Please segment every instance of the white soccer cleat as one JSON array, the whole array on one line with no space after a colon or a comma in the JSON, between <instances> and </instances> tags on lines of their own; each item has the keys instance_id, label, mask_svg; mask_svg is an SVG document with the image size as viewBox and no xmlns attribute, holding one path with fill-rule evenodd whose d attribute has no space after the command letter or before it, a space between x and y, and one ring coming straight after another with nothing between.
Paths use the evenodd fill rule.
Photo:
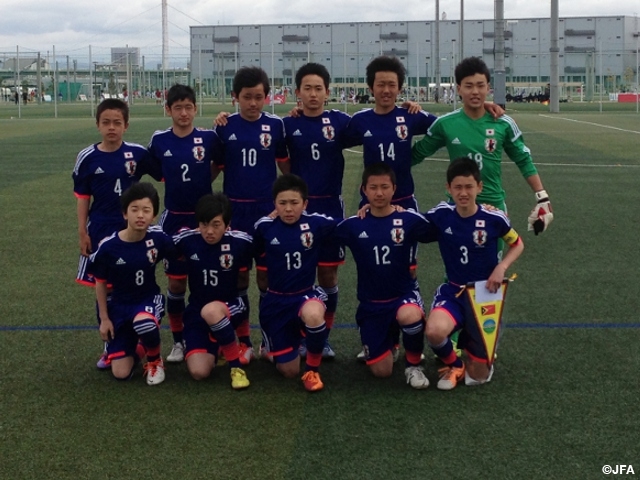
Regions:
<instances>
[{"instance_id":1,"label":"white soccer cleat","mask_svg":"<svg viewBox=\"0 0 640 480\"><path fill-rule=\"evenodd\" d=\"M417 389L426 389L429 385L429 381L424 372L423 367L417 366L410 366L405 369L405 373L406 381L412 388Z\"/></svg>"},{"instance_id":2,"label":"white soccer cleat","mask_svg":"<svg viewBox=\"0 0 640 480\"><path fill-rule=\"evenodd\" d=\"M147 384L152 386L157 385L161 383L165 380L165 373L163 361L160 357L159 359L153 362L147 362L144 366L146 380Z\"/></svg>"},{"instance_id":3,"label":"white soccer cleat","mask_svg":"<svg viewBox=\"0 0 640 480\"><path fill-rule=\"evenodd\" d=\"M172 363L181 363L184 359L184 354L185 346L183 341L174 343L170 353L166 358L167 362Z\"/></svg>"}]
</instances>

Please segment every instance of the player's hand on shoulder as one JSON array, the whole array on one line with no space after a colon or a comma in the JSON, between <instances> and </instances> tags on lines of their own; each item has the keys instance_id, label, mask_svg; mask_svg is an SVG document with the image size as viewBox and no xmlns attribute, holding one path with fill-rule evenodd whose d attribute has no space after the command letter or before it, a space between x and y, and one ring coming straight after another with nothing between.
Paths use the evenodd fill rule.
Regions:
<instances>
[{"instance_id":1,"label":"player's hand on shoulder","mask_svg":"<svg viewBox=\"0 0 640 480\"><path fill-rule=\"evenodd\" d=\"M507 112L499 105L494 103L486 102L485 101L484 107L486 111L492 115L494 119L497 119L504 115Z\"/></svg>"},{"instance_id":2,"label":"player's hand on shoulder","mask_svg":"<svg viewBox=\"0 0 640 480\"><path fill-rule=\"evenodd\" d=\"M370 204L366 203L368 204L364 204L361 208L359 208L356 214L357 217L361 219L363 219L365 218L367 213L370 209Z\"/></svg>"},{"instance_id":3,"label":"player's hand on shoulder","mask_svg":"<svg viewBox=\"0 0 640 480\"><path fill-rule=\"evenodd\" d=\"M407 109L409 114L414 114L419 112L422 111L422 107L419 103L412 101L406 101L401 104L401 107Z\"/></svg>"},{"instance_id":4,"label":"player's hand on shoulder","mask_svg":"<svg viewBox=\"0 0 640 480\"><path fill-rule=\"evenodd\" d=\"M296 106L290 110L288 115L291 117L296 118L300 117L302 115L303 111L302 107Z\"/></svg>"},{"instance_id":5,"label":"player's hand on shoulder","mask_svg":"<svg viewBox=\"0 0 640 480\"><path fill-rule=\"evenodd\" d=\"M542 190L535 193L537 203L532 210L528 218L528 231L534 231L535 235L543 232L547 229L554 218L553 210L546 190Z\"/></svg>"},{"instance_id":6,"label":"player's hand on shoulder","mask_svg":"<svg viewBox=\"0 0 640 480\"><path fill-rule=\"evenodd\" d=\"M220 112L216 117L214 120L214 124L213 125L214 127L219 126L223 126L227 125L228 121L227 118L230 114L229 112Z\"/></svg>"},{"instance_id":7,"label":"player's hand on shoulder","mask_svg":"<svg viewBox=\"0 0 640 480\"><path fill-rule=\"evenodd\" d=\"M492 205L486 203L482 203L481 205L485 210L490 211L499 211L501 210Z\"/></svg>"}]
</instances>

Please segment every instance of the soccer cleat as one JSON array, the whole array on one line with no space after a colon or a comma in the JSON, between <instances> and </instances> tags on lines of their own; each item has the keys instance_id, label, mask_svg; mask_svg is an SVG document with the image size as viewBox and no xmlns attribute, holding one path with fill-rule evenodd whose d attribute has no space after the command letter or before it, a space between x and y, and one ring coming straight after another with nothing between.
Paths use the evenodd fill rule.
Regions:
<instances>
[{"instance_id":1,"label":"soccer cleat","mask_svg":"<svg viewBox=\"0 0 640 480\"><path fill-rule=\"evenodd\" d=\"M436 387L440 390L444 390L446 391L451 390L456 387L457 383L465 377L465 369L464 365L461 367L444 367L439 369L438 372L440 374L440 378Z\"/></svg>"},{"instance_id":2,"label":"soccer cleat","mask_svg":"<svg viewBox=\"0 0 640 480\"><path fill-rule=\"evenodd\" d=\"M111 368L111 361L108 357L107 353L105 351L100 357L96 364L96 367L100 370L107 370Z\"/></svg>"},{"instance_id":3,"label":"soccer cleat","mask_svg":"<svg viewBox=\"0 0 640 480\"><path fill-rule=\"evenodd\" d=\"M266 347L261 345L259 350L259 354L260 358L270 362L270 363L274 363L274 359L267 348Z\"/></svg>"},{"instance_id":4,"label":"soccer cleat","mask_svg":"<svg viewBox=\"0 0 640 480\"><path fill-rule=\"evenodd\" d=\"M302 338L300 343L299 350L299 356L302 358L306 358L307 354L306 338Z\"/></svg>"},{"instance_id":5,"label":"soccer cleat","mask_svg":"<svg viewBox=\"0 0 640 480\"><path fill-rule=\"evenodd\" d=\"M337 356L335 352L332 348L328 340L325 343L322 353L322 358L325 359L333 359Z\"/></svg>"},{"instance_id":6,"label":"soccer cleat","mask_svg":"<svg viewBox=\"0 0 640 480\"><path fill-rule=\"evenodd\" d=\"M184 359L184 353L185 347L184 342L175 342L169 354L166 358L167 362L172 363L181 363Z\"/></svg>"},{"instance_id":7,"label":"soccer cleat","mask_svg":"<svg viewBox=\"0 0 640 480\"><path fill-rule=\"evenodd\" d=\"M320 377L319 373L311 370L305 373L302 377L302 379L305 389L310 392L320 391L324 386L324 385Z\"/></svg>"},{"instance_id":8,"label":"soccer cleat","mask_svg":"<svg viewBox=\"0 0 640 480\"><path fill-rule=\"evenodd\" d=\"M425 375L423 367L417 366L410 366L405 369L405 375L407 383L414 389L426 389L429 385L429 381Z\"/></svg>"},{"instance_id":9,"label":"soccer cleat","mask_svg":"<svg viewBox=\"0 0 640 480\"><path fill-rule=\"evenodd\" d=\"M157 361L149 362L145 363L144 368L144 376L146 376L146 383L149 385L157 385L161 383L165 380L165 373L163 361L160 357Z\"/></svg>"},{"instance_id":10,"label":"soccer cleat","mask_svg":"<svg viewBox=\"0 0 640 480\"><path fill-rule=\"evenodd\" d=\"M477 386L490 382L492 378L494 371L494 366L492 365L491 369L488 376L486 380L482 381L480 381L473 379L465 370L465 385L470 386Z\"/></svg>"},{"instance_id":11,"label":"soccer cleat","mask_svg":"<svg viewBox=\"0 0 640 480\"><path fill-rule=\"evenodd\" d=\"M361 362L366 362L366 352L364 348L357 354L356 359Z\"/></svg>"},{"instance_id":12,"label":"soccer cleat","mask_svg":"<svg viewBox=\"0 0 640 480\"><path fill-rule=\"evenodd\" d=\"M231 385L233 389L237 390L246 388L250 386L250 383L244 370L240 368L233 368L232 366L230 373L231 381Z\"/></svg>"},{"instance_id":13,"label":"soccer cleat","mask_svg":"<svg viewBox=\"0 0 640 480\"><path fill-rule=\"evenodd\" d=\"M239 343L239 360L242 365L247 365L256 358L253 348L243 343Z\"/></svg>"}]
</instances>

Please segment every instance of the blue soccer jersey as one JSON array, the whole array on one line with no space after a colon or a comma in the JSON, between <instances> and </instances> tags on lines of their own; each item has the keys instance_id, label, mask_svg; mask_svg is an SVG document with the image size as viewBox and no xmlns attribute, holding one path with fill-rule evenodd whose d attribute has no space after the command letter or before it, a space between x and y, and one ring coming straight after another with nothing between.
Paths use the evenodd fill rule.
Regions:
<instances>
[{"instance_id":1,"label":"blue soccer jersey","mask_svg":"<svg viewBox=\"0 0 640 480\"><path fill-rule=\"evenodd\" d=\"M135 143L123 142L119 149L113 152L103 152L98 149L98 144L92 145L79 152L72 175L74 186L74 193L77 198L89 199L93 197L89 214L89 221L99 223L116 223L122 220L122 211L120 203L120 195L132 185L140 180L143 174L150 174L151 162L147 149Z\"/></svg>"},{"instance_id":2,"label":"blue soccer jersey","mask_svg":"<svg viewBox=\"0 0 640 480\"><path fill-rule=\"evenodd\" d=\"M106 238L100 244L96 252L91 255L91 271L97 282L105 282L113 286L112 301L116 304L135 304L147 298L160 294L160 289L156 282L155 267L161 260L166 258L170 260L175 258L176 250L172 239L157 226L151 226L144 239L136 242L126 242L120 239L117 232Z\"/></svg>"},{"instance_id":3,"label":"blue soccer jersey","mask_svg":"<svg viewBox=\"0 0 640 480\"><path fill-rule=\"evenodd\" d=\"M459 285L488 279L498 262L498 240L503 239L508 245L512 245L519 240L518 234L513 230L507 217L502 211L490 211L481 206L473 216L463 218L457 213L455 205L442 202L424 215L437 230L437 239L448 279L452 283Z\"/></svg>"},{"instance_id":4,"label":"blue soccer jersey","mask_svg":"<svg viewBox=\"0 0 640 480\"><path fill-rule=\"evenodd\" d=\"M365 166L381 161L390 164L397 177L397 188L393 199L394 201L407 198L414 194L414 184L411 172L411 149L413 136L426 134L427 130L437 117L423 111L416 114L410 114L405 108L395 107L393 111L386 114L376 114L373 109L366 109L355 113L352 118L347 130L347 141L349 145L363 145L363 158Z\"/></svg>"},{"instance_id":5,"label":"blue soccer jersey","mask_svg":"<svg viewBox=\"0 0 640 480\"><path fill-rule=\"evenodd\" d=\"M369 212L364 219L354 216L346 219L337 226L335 232L335 239L349 248L355 260L357 271L357 294L359 302L386 301L405 295L413 290L415 283L410 274L410 266L414 257L418 241L423 242L432 240L432 229L427 220L417 212L408 211L394 212L384 217L375 217Z\"/></svg>"},{"instance_id":6,"label":"blue soccer jersey","mask_svg":"<svg viewBox=\"0 0 640 480\"><path fill-rule=\"evenodd\" d=\"M272 202L271 187L277 176L276 161L286 161L288 157L286 147L283 121L279 117L263 112L258 120L254 121L245 120L237 113L229 115L227 126L215 126L215 131L218 135L223 145L223 155L216 159L216 164L224 170L223 190L230 200Z\"/></svg>"},{"instance_id":7,"label":"blue soccer jersey","mask_svg":"<svg viewBox=\"0 0 640 480\"><path fill-rule=\"evenodd\" d=\"M286 139L291 165L291 172L301 177L308 185L310 197L341 196L345 161L342 151L345 146L345 133L350 120L348 115L337 110L326 110L318 117L309 117L302 114L298 117L287 117L283 119L286 135Z\"/></svg>"},{"instance_id":8,"label":"blue soccer jersey","mask_svg":"<svg viewBox=\"0 0 640 480\"><path fill-rule=\"evenodd\" d=\"M272 219L268 217L264 217L257 222L254 242L256 255L260 257L260 264L257 268L267 270L269 290L275 293L286 294L298 293L309 289L314 285L319 256L320 246L329 239L329 235L334 229L336 221L329 217L318 214L309 214L303 213L300 219L293 224L286 224L278 218Z\"/></svg>"},{"instance_id":9,"label":"blue soccer jersey","mask_svg":"<svg viewBox=\"0 0 640 480\"><path fill-rule=\"evenodd\" d=\"M153 159L156 179L164 178L165 188L164 204L166 209L173 212L184 213L194 212L196 203L203 195L212 193L212 176L211 169L213 159L220 155L220 141L214 131L205 129L196 128L188 135L184 137L179 137L170 129L155 132L148 147Z\"/></svg>"},{"instance_id":10,"label":"blue soccer jersey","mask_svg":"<svg viewBox=\"0 0 640 480\"><path fill-rule=\"evenodd\" d=\"M233 301L238 295L238 273L250 269L252 262L252 237L242 232L234 231L227 231L218 243L211 245L206 242L198 230L188 230L175 236L174 241L180 254L186 260L190 295L189 300L189 307L195 307L199 311L204 305L215 300L225 302ZM171 275L171 261L167 273Z\"/></svg>"}]
</instances>

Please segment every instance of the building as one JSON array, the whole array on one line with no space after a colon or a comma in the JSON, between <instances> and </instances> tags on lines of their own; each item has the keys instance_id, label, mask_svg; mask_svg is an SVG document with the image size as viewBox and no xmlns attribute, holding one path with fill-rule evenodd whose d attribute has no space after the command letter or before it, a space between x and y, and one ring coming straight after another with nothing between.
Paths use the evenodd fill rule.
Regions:
<instances>
[{"instance_id":1,"label":"building","mask_svg":"<svg viewBox=\"0 0 640 480\"><path fill-rule=\"evenodd\" d=\"M371 59L381 54L398 56L404 63L408 73L407 85L423 87L435 83L436 62L435 51L435 21L398 21L390 22L255 25L191 26L191 75L196 85L201 81L205 91L229 91L231 78L239 67L255 65L264 68L277 86L291 86L298 66L309 61L321 63L329 68L334 86L364 87L366 66ZM593 90L603 83L607 91L615 91L629 88L636 83L638 38L640 30L637 17L620 16L561 18L559 30L560 64L560 83L567 85L584 85ZM508 88L540 87L549 82L550 60L550 18L531 18L505 20L506 80ZM464 44L460 50L460 22L456 20L442 20L439 26L440 75L442 84L452 82L454 65L464 56L480 56L493 70L494 20L465 20L463 24Z\"/></svg>"},{"instance_id":2,"label":"building","mask_svg":"<svg viewBox=\"0 0 640 480\"><path fill-rule=\"evenodd\" d=\"M140 49L136 47L126 47L124 48L111 48L111 64L115 66L121 70L126 70L127 62L127 57L130 68L133 66L140 66Z\"/></svg>"}]
</instances>

